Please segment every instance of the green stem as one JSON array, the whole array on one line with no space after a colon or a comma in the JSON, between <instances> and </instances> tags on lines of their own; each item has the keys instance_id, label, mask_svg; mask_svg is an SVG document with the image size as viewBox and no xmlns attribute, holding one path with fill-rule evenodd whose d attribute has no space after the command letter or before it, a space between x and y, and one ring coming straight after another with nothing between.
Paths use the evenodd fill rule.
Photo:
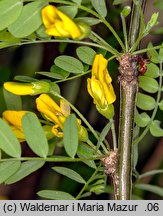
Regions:
<instances>
[{"instance_id":1,"label":"green stem","mask_svg":"<svg viewBox=\"0 0 163 216\"><path fill-rule=\"evenodd\" d=\"M146 1L142 0L140 0L140 6L139 4L135 7L137 7L137 13L139 14L140 18L140 22L138 26L139 27L137 30L139 29L139 33L137 39L135 39L135 43L133 40L134 43L130 44L132 45L129 51L132 53L138 46L140 42L143 37L144 25L144 17L143 13L145 6Z\"/></svg>"},{"instance_id":2,"label":"green stem","mask_svg":"<svg viewBox=\"0 0 163 216\"><path fill-rule=\"evenodd\" d=\"M111 124L111 128L113 140L113 146L114 152L116 150L118 146L117 145L117 140L115 128L115 123L113 119L112 119L109 121L113 124Z\"/></svg>"},{"instance_id":3,"label":"green stem","mask_svg":"<svg viewBox=\"0 0 163 216\"><path fill-rule=\"evenodd\" d=\"M122 25L123 29L123 33L125 42L125 51L127 54L128 50L128 39L127 34L126 21L124 16L122 15L121 14Z\"/></svg>"},{"instance_id":4,"label":"green stem","mask_svg":"<svg viewBox=\"0 0 163 216\"><path fill-rule=\"evenodd\" d=\"M137 139L133 141L133 144L136 144L140 142L145 136L149 130L151 125L151 124L155 118L157 111L159 107L159 103L161 98L161 94L162 90L161 91L163 81L162 80L163 77L162 72L162 63L160 63L160 70L159 85L159 90L157 94L156 105L154 110L153 111L150 122L149 123L145 129L142 133Z\"/></svg>"},{"instance_id":5,"label":"green stem","mask_svg":"<svg viewBox=\"0 0 163 216\"><path fill-rule=\"evenodd\" d=\"M140 31L140 22L142 22L142 16L143 16L141 12L141 8L144 8L145 6L146 0L138 0L138 4L133 4L132 12L131 17L130 25L129 34L129 47L133 47L135 43L137 40L137 37ZM140 40L138 41L139 43L140 41ZM138 46L138 43L137 44Z\"/></svg>"},{"instance_id":6,"label":"green stem","mask_svg":"<svg viewBox=\"0 0 163 216\"><path fill-rule=\"evenodd\" d=\"M83 187L79 193L76 197L75 199L77 200L81 198L79 197L81 197L83 192L85 191L88 186L92 181L98 172L101 167L101 162L100 164L92 175Z\"/></svg>"},{"instance_id":7,"label":"green stem","mask_svg":"<svg viewBox=\"0 0 163 216\"><path fill-rule=\"evenodd\" d=\"M125 47L122 41L114 29L110 24L110 23L107 22L103 17L99 16L100 20L105 24L115 37L119 43L123 51L124 53L125 51Z\"/></svg>"},{"instance_id":8,"label":"green stem","mask_svg":"<svg viewBox=\"0 0 163 216\"><path fill-rule=\"evenodd\" d=\"M136 55L144 53L152 50L156 50L162 48L163 48L163 45L159 45L157 46L156 46L148 48L143 49L133 52L134 55Z\"/></svg>"},{"instance_id":9,"label":"green stem","mask_svg":"<svg viewBox=\"0 0 163 216\"><path fill-rule=\"evenodd\" d=\"M107 148L107 152L110 151L110 146L106 138L103 138L101 141L100 138L101 133L97 132L97 133L99 137L98 142L96 146L96 152L98 150L101 145L103 145L104 142L105 145L106 150ZM102 129L105 130L106 126L108 128L108 124L109 126L109 128L111 128L111 123L110 122ZM110 129L108 131L108 129L107 130L107 134ZM105 137L107 135L106 133Z\"/></svg>"},{"instance_id":10,"label":"green stem","mask_svg":"<svg viewBox=\"0 0 163 216\"><path fill-rule=\"evenodd\" d=\"M59 156L43 158L39 157L26 157L14 158L10 158L0 159L0 162L16 161L38 161L53 162L77 162L91 160L98 160L104 157L102 156L96 155L96 156L88 158L72 158Z\"/></svg>"},{"instance_id":11,"label":"green stem","mask_svg":"<svg viewBox=\"0 0 163 216\"><path fill-rule=\"evenodd\" d=\"M89 42L76 40L64 39L46 39L42 40L38 40L26 41L17 42L9 44L8 43L5 47L1 47L4 48L14 46L18 46L32 44L47 43L54 43L54 42L58 43L62 42L69 43L79 44L95 47L103 49L108 51L112 53L112 50L107 50L109 49L105 46L104 46L97 44ZM113 54L115 54L114 52Z\"/></svg>"},{"instance_id":12,"label":"green stem","mask_svg":"<svg viewBox=\"0 0 163 216\"><path fill-rule=\"evenodd\" d=\"M108 150L103 143L101 145L106 155L107 153L108 155Z\"/></svg>"},{"instance_id":13,"label":"green stem","mask_svg":"<svg viewBox=\"0 0 163 216\"><path fill-rule=\"evenodd\" d=\"M103 149L106 155L107 154L108 154L109 149L110 151L110 145L109 147L108 143L105 143L107 147L105 147L105 144L104 146L103 141L105 141L105 138L107 134L111 127L112 122L108 122L103 129L99 136L99 137L96 147L96 153L100 147L100 145Z\"/></svg>"},{"instance_id":14,"label":"green stem","mask_svg":"<svg viewBox=\"0 0 163 216\"><path fill-rule=\"evenodd\" d=\"M68 78L56 81L55 82L55 83L59 83L72 80L83 76L86 75L92 71L90 70L87 71L82 73L71 77L68 77Z\"/></svg>"},{"instance_id":15,"label":"green stem","mask_svg":"<svg viewBox=\"0 0 163 216\"><path fill-rule=\"evenodd\" d=\"M87 140L87 144L94 150L95 150L96 153L96 146L89 140ZM102 155L102 154L98 149L97 153L100 155Z\"/></svg>"},{"instance_id":16,"label":"green stem","mask_svg":"<svg viewBox=\"0 0 163 216\"><path fill-rule=\"evenodd\" d=\"M112 50L112 54L113 52L116 56L116 57L120 56L120 53L110 45L102 38L97 34L95 32L91 31L92 35L91 37L90 35L90 39L96 42L99 42L97 43L103 46L105 46L109 49L107 50L110 50L110 53Z\"/></svg>"}]
</instances>

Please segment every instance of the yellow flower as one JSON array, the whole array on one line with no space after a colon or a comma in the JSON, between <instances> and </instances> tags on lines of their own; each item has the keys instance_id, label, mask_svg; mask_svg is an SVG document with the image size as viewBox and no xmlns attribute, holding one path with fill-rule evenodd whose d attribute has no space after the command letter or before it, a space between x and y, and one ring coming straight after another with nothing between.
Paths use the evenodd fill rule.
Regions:
<instances>
[{"instance_id":1,"label":"yellow flower","mask_svg":"<svg viewBox=\"0 0 163 216\"><path fill-rule=\"evenodd\" d=\"M19 140L21 142L25 141L25 138L22 127L22 120L23 116L28 112L26 111L20 111L6 110L8 111L4 111L2 115L3 120L7 122L7 123L11 128L15 134L16 136Z\"/></svg>"},{"instance_id":2,"label":"yellow flower","mask_svg":"<svg viewBox=\"0 0 163 216\"><path fill-rule=\"evenodd\" d=\"M92 97L96 106L98 111L103 115L108 118L109 118L113 117L114 113L114 108L112 104L116 99L116 97L112 84L111 85L112 80L108 72L107 67L107 61L103 56L102 54L99 54L95 56L95 57L92 68L92 77L87 79L87 88L89 93Z\"/></svg>"},{"instance_id":3,"label":"yellow flower","mask_svg":"<svg viewBox=\"0 0 163 216\"><path fill-rule=\"evenodd\" d=\"M52 128L52 133L53 133L58 137L63 137L63 125L66 119L70 114L70 107L68 103L65 100L61 99L60 100L60 105L57 104L51 97L46 94L41 94L36 100L36 104L38 111L44 115L47 119L55 124ZM86 129L82 126L81 127L81 122L78 118L77 121L79 137L79 140L83 141L87 141L86 140L88 137Z\"/></svg>"},{"instance_id":4,"label":"yellow flower","mask_svg":"<svg viewBox=\"0 0 163 216\"><path fill-rule=\"evenodd\" d=\"M19 95L34 95L44 93L48 93L50 90L50 84L48 82L42 81L38 81L34 82L28 83L10 82L5 82L4 85L3 85L6 90L14 94Z\"/></svg>"},{"instance_id":5,"label":"yellow flower","mask_svg":"<svg viewBox=\"0 0 163 216\"><path fill-rule=\"evenodd\" d=\"M58 37L69 37L75 39L82 39L82 35L86 36L85 33L86 31L84 30L89 28L90 27L86 26L80 28L80 24L78 25L69 17L63 13L54 6L52 5L48 5L42 9L42 18L44 26L45 26L46 32L48 35ZM88 31L87 34L89 33Z\"/></svg>"},{"instance_id":6,"label":"yellow flower","mask_svg":"<svg viewBox=\"0 0 163 216\"><path fill-rule=\"evenodd\" d=\"M21 142L25 141L25 137L22 126L22 119L24 115L28 112L30 111L21 111L7 110L2 113L2 119L10 126L12 130L15 134L16 136L19 140ZM53 136L54 138L54 134L51 131L52 126L45 125L44 124L43 129L48 140L52 138Z\"/></svg>"}]
</instances>

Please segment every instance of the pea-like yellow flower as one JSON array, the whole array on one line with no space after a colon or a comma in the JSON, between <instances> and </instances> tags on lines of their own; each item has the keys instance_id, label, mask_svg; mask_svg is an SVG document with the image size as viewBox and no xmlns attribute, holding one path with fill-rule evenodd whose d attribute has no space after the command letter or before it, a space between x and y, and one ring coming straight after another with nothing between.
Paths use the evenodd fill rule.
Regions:
<instances>
[{"instance_id":1,"label":"pea-like yellow flower","mask_svg":"<svg viewBox=\"0 0 163 216\"><path fill-rule=\"evenodd\" d=\"M88 35L89 32L84 29L89 29L89 28L86 24L83 28L82 24L80 29L80 23L79 25L75 23L72 19L52 5L48 5L42 9L42 18L44 26L45 26L46 32L48 35L56 37L64 37L76 39L83 39L83 33L85 37L86 35L85 36L86 31Z\"/></svg>"},{"instance_id":2,"label":"pea-like yellow flower","mask_svg":"<svg viewBox=\"0 0 163 216\"><path fill-rule=\"evenodd\" d=\"M25 137L22 126L22 119L24 115L28 112L30 111L17 111L11 110L7 110L2 113L2 119L10 126L12 130L15 134L19 141L21 142L25 141ZM52 126L44 125L43 128L45 134L48 140L49 140L54 137L54 135L51 131Z\"/></svg>"},{"instance_id":3,"label":"pea-like yellow flower","mask_svg":"<svg viewBox=\"0 0 163 216\"><path fill-rule=\"evenodd\" d=\"M10 82L5 82L4 85L3 85L6 90L14 94L19 95L35 95L43 93L48 93L50 90L50 84L48 82L42 81L38 81L34 82L28 83Z\"/></svg>"},{"instance_id":4,"label":"pea-like yellow flower","mask_svg":"<svg viewBox=\"0 0 163 216\"><path fill-rule=\"evenodd\" d=\"M104 58L102 54L99 54L95 56L95 57L92 68L92 77L87 79L87 88L89 93L92 97L96 106L97 110L108 119L112 118L114 114L114 108L112 104L116 99L116 97L112 84L111 85L112 80L109 74L107 69L107 65L108 61Z\"/></svg>"},{"instance_id":5,"label":"pea-like yellow flower","mask_svg":"<svg viewBox=\"0 0 163 216\"><path fill-rule=\"evenodd\" d=\"M66 119L70 114L70 107L68 103L65 100L61 99L60 100L60 105L57 104L49 95L45 94L41 94L36 100L36 102L37 110L44 115L47 119L55 124L52 128L52 133L53 133L58 137L63 137L63 125ZM85 128L81 125L81 120L79 119L77 119L78 130L79 140L82 141L86 141L88 138L87 132Z\"/></svg>"},{"instance_id":6,"label":"pea-like yellow flower","mask_svg":"<svg viewBox=\"0 0 163 216\"><path fill-rule=\"evenodd\" d=\"M8 111L4 111L2 115L2 119L9 125L15 134L16 136L19 140L21 142L25 141L25 138L22 127L22 120L23 116L28 112L26 111L22 111L6 110Z\"/></svg>"}]
</instances>

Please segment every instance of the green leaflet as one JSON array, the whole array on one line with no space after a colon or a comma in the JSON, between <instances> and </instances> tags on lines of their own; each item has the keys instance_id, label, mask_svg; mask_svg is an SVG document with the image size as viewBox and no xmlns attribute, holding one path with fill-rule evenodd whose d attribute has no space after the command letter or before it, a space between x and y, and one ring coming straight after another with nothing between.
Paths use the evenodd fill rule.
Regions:
<instances>
[{"instance_id":1,"label":"green leaflet","mask_svg":"<svg viewBox=\"0 0 163 216\"><path fill-rule=\"evenodd\" d=\"M0 165L0 184L2 183L15 173L20 167L21 163L20 161L7 161L5 162L1 162Z\"/></svg>"},{"instance_id":2,"label":"green leaflet","mask_svg":"<svg viewBox=\"0 0 163 216\"><path fill-rule=\"evenodd\" d=\"M90 26L96 25L97 24L101 22L99 19L91 17L78 17L74 19L75 21L79 22L83 22Z\"/></svg>"},{"instance_id":3,"label":"green leaflet","mask_svg":"<svg viewBox=\"0 0 163 216\"><path fill-rule=\"evenodd\" d=\"M84 142L80 142L78 147L77 154L79 158L89 158L94 156L94 154L95 150L94 150L89 146L85 143ZM94 161L92 160L84 160L83 163L84 163L90 167L94 169L96 169L96 165Z\"/></svg>"},{"instance_id":4,"label":"green leaflet","mask_svg":"<svg viewBox=\"0 0 163 216\"><path fill-rule=\"evenodd\" d=\"M155 93L159 90L159 86L158 82L154 79L150 77L144 76L139 76L139 87L143 89L145 91L151 93Z\"/></svg>"},{"instance_id":5,"label":"green leaflet","mask_svg":"<svg viewBox=\"0 0 163 216\"><path fill-rule=\"evenodd\" d=\"M127 1L128 0L114 0L113 3L113 5L116 5L121 4Z\"/></svg>"},{"instance_id":6,"label":"green leaflet","mask_svg":"<svg viewBox=\"0 0 163 216\"><path fill-rule=\"evenodd\" d=\"M139 174L139 179L149 176L158 174L163 173L163 169L158 169L160 170L152 170L147 172L140 175Z\"/></svg>"},{"instance_id":7,"label":"green leaflet","mask_svg":"<svg viewBox=\"0 0 163 216\"><path fill-rule=\"evenodd\" d=\"M11 184L16 182L22 179L27 176L33 172L37 170L43 166L45 162L43 161L28 161L21 163L21 165L17 172L8 178L5 182L7 184Z\"/></svg>"},{"instance_id":8,"label":"green leaflet","mask_svg":"<svg viewBox=\"0 0 163 216\"><path fill-rule=\"evenodd\" d=\"M17 139L11 128L7 125L7 123L0 118L0 149L1 149L9 155L13 157L20 157L21 155L21 149L20 144Z\"/></svg>"},{"instance_id":9,"label":"green leaflet","mask_svg":"<svg viewBox=\"0 0 163 216\"><path fill-rule=\"evenodd\" d=\"M74 2L80 5L82 1L83 0L71 0Z\"/></svg>"},{"instance_id":10,"label":"green leaflet","mask_svg":"<svg viewBox=\"0 0 163 216\"><path fill-rule=\"evenodd\" d=\"M158 66L156 64L152 63L148 64L147 65L147 70L145 74L145 76L153 78L155 78L159 77L160 70Z\"/></svg>"},{"instance_id":11,"label":"green leaflet","mask_svg":"<svg viewBox=\"0 0 163 216\"><path fill-rule=\"evenodd\" d=\"M154 120L151 125L150 127L150 131L153 136L158 137L162 137L163 135L163 130L160 126L161 122L157 120Z\"/></svg>"},{"instance_id":12,"label":"green leaflet","mask_svg":"<svg viewBox=\"0 0 163 216\"><path fill-rule=\"evenodd\" d=\"M22 10L23 6L23 4L21 0L1 0L0 3L0 31L6 28L16 20L19 16Z\"/></svg>"},{"instance_id":13,"label":"green leaflet","mask_svg":"<svg viewBox=\"0 0 163 216\"><path fill-rule=\"evenodd\" d=\"M162 197L163 197L163 188L153 185L147 184L136 184L135 187L139 189L151 192L156 194Z\"/></svg>"},{"instance_id":14,"label":"green leaflet","mask_svg":"<svg viewBox=\"0 0 163 216\"><path fill-rule=\"evenodd\" d=\"M70 72L71 73L78 74L83 72L84 70L83 64L77 59L73 57L64 55L60 56L59 56L55 59L54 63L59 67L66 71Z\"/></svg>"},{"instance_id":15,"label":"green leaflet","mask_svg":"<svg viewBox=\"0 0 163 216\"><path fill-rule=\"evenodd\" d=\"M70 157L74 158L75 155L77 151L78 145L78 135L77 120L74 114L70 114L72 115L69 115L66 119L64 123L63 136L63 140L65 149L67 153Z\"/></svg>"},{"instance_id":16,"label":"green leaflet","mask_svg":"<svg viewBox=\"0 0 163 216\"><path fill-rule=\"evenodd\" d=\"M73 19L76 15L78 11L78 7L76 6L60 6L56 8L58 8L58 9L68 16Z\"/></svg>"},{"instance_id":17,"label":"green leaflet","mask_svg":"<svg viewBox=\"0 0 163 216\"><path fill-rule=\"evenodd\" d=\"M135 120L136 124L140 127L146 127L150 121L150 118L148 114L144 112L140 114L139 115L138 111L136 111L135 116Z\"/></svg>"},{"instance_id":18,"label":"green leaflet","mask_svg":"<svg viewBox=\"0 0 163 216\"><path fill-rule=\"evenodd\" d=\"M11 31L9 32L15 36L15 37L20 38L26 37L33 33L36 29L37 30L42 23L41 12L41 8L45 5L45 1L41 0L37 0L39 1L29 3L24 6L20 15L17 20L8 27L8 30Z\"/></svg>"},{"instance_id":19,"label":"green leaflet","mask_svg":"<svg viewBox=\"0 0 163 216\"><path fill-rule=\"evenodd\" d=\"M24 133L28 144L33 151L34 152L39 156L42 157L46 157L48 154L48 144L46 136L42 127L37 117L34 113L30 112L29 112L23 116L22 124Z\"/></svg>"},{"instance_id":20,"label":"green leaflet","mask_svg":"<svg viewBox=\"0 0 163 216\"><path fill-rule=\"evenodd\" d=\"M90 0L92 4L95 9L102 17L106 17L107 13L107 10L105 0Z\"/></svg>"},{"instance_id":21,"label":"green leaflet","mask_svg":"<svg viewBox=\"0 0 163 216\"><path fill-rule=\"evenodd\" d=\"M139 92L138 94L137 101L137 105L136 103L137 107L138 107L143 110L153 110L155 108L156 104L156 102L154 98L150 96L143 94Z\"/></svg>"},{"instance_id":22,"label":"green leaflet","mask_svg":"<svg viewBox=\"0 0 163 216\"><path fill-rule=\"evenodd\" d=\"M22 110L22 101L20 96L13 94L4 89L3 88L3 93L6 105L8 110Z\"/></svg>"},{"instance_id":23,"label":"green leaflet","mask_svg":"<svg viewBox=\"0 0 163 216\"><path fill-rule=\"evenodd\" d=\"M160 61L159 56L156 50L154 49L150 50L148 50L147 53L150 59L153 63L159 63ZM148 46L148 48L153 48L153 44L151 43L149 43Z\"/></svg>"},{"instance_id":24,"label":"green leaflet","mask_svg":"<svg viewBox=\"0 0 163 216\"><path fill-rule=\"evenodd\" d=\"M84 184L86 183L85 181L78 173L71 169L64 167L54 166L56 167L52 167L53 170L65 176L66 176L71 179L80 183Z\"/></svg>"},{"instance_id":25,"label":"green leaflet","mask_svg":"<svg viewBox=\"0 0 163 216\"><path fill-rule=\"evenodd\" d=\"M94 58L96 54L96 53L92 48L85 46L79 46L81 47L77 48L76 52L78 57L79 57L80 60L89 65L92 65Z\"/></svg>"},{"instance_id":26,"label":"green leaflet","mask_svg":"<svg viewBox=\"0 0 163 216\"><path fill-rule=\"evenodd\" d=\"M36 194L38 194L38 196L48 199L57 200L74 200L75 198L71 195L68 193L62 191L48 190L43 190L41 191L40 191Z\"/></svg>"}]
</instances>

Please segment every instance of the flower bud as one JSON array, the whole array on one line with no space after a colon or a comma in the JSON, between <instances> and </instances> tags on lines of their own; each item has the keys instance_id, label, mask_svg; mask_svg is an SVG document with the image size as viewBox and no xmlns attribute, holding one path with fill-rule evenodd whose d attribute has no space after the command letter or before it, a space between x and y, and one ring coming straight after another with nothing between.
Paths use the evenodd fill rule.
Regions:
<instances>
[{"instance_id":1,"label":"flower bud","mask_svg":"<svg viewBox=\"0 0 163 216\"><path fill-rule=\"evenodd\" d=\"M34 82L28 83L10 82L5 82L4 84L4 88L8 91L14 94L19 95L35 95L43 93L48 93L50 90L50 84L48 82L42 81L38 81Z\"/></svg>"},{"instance_id":2,"label":"flower bud","mask_svg":"<svg viewBox=\"0 0 163 216\"><path fill-rule=\"evenodd\" d=\"M126 17L130 14L131 10L131 7L129 6L125 6L122 11L121 14L122 16Z\"/></svg>"}]
</instances>

